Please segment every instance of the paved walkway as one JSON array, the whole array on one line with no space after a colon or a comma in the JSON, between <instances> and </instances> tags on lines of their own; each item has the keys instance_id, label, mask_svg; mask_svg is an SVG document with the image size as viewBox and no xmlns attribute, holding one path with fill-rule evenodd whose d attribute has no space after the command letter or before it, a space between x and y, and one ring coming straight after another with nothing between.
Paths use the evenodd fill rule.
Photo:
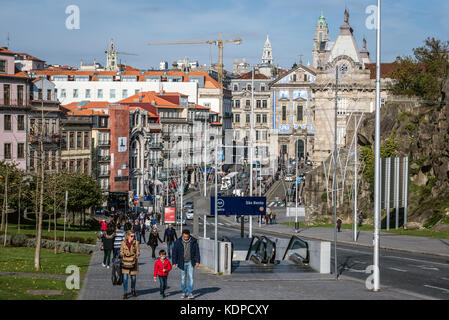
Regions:
<instances>
[{"instance_id":1,"label":"paved walkway","mask_svg":"<svg viewBox=\"0 0 449 320\"><path fill-rule=\"evenodd\" d=\"M229 276L216 276L209 270L201 266L195 270L195 286L194 295L197 300L278 300L284 299L301 300L312 300L346 299L369 300L376 299L381 300L404 299L426 299L427 297L397 290L392 288L383 287L381 292L375 293L366 289L365 282L343 277L337 281L330 275L322 275L314 273L307 273L284 275L278 275L268 272L258 272L250 266L247 273L244 266L238 272ZM112 270L102 267L103 252L99 250L99 244L94 253L78 299L83 300L121 300L123 295L123 286L112 286L111 275ZM159 281L153 282L153 274L154 262L151 256L151 249L142 245L139 263L140 272L137 276L136 298L129 298L140 300L160 300L159 293ZM179 300L181 292L180 287L180 270L175 270L170 273L167 292L169 296L165 300ZM165 247L161 245L158 249Z\"/></svg>"}]
</instances>

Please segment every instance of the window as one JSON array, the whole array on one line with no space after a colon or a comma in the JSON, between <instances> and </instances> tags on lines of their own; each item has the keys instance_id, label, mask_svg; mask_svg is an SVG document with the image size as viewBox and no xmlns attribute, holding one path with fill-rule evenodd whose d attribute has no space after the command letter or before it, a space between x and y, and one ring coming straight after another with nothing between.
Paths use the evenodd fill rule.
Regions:
<instances>
[{"instance_id":1,"label":"window","mask_svg":"<svg viewBox=\"0 0 449 320\"><path fill-rule=\"evenodd\" d=\"M128 96L128 90L127 89L123 89L122 92L122 98L127 98Z\"/></svg>"},{"instance_id":2,"label":"window","mask_svg":"<svg viewBox=\"0 0 449 320\"><path fill-rule=\"evenodd\" d=\"M78 89L74 89L73 92L73 98L78 98Z\"/></svg>"},{"instance_id":3,"label":"window","mask_svg":"<svg viewBox=\"0 0 449 320\"><path fill-rule=\"evenodd\" d=\"M23 131L24 129L25 131L25 116L23 115L18 115L17 118L17 130Z\"/></svg>"},{"instance_id":4,"label":"window","mask_svg":"<svg viewBox=\"0 0 449 320\"><path fill-rule=\"evenodd\" d=\"M34 168L34 151L30 151L29 161L30 169L33 170Z\"/></svg>"},{"instance_id":5,"label":"window","mask_svg":"<svg viewBox=\"0 0 449 320\"><path fill-rule=\"evenodd\" d=\"M246 123L249 123L250 121L250 114L246 114Z\"/></svg>"},{"instance_id":6,"label":"window","mask_svg":"<svg viewBox=\"0 0 449 320\"><path fill-rule=\"evenodd\" d=\"M82 134L81 132L77 132L77 149L82 149Z\"/></svg>"},{"instance_id":7,"label":"window","mask_svg":"<svg viewBox=\"0 0 449 320\"><path fill-rule=\"evenodd\" d=\"M66 98L66 89L61 89L61 93L60 97L62 98Z\"/></svg>"},{"instance_id":8,"label":"window","mask_svg":"<svg viewBox=\"0 0 449 320\"><path fill-rule=\"evenodd\" d=\"M86 89L85 94L85 98L91 98L91 90L90 89Z\"/></svg>"},{"instance_id":9,"label":"window","mask_svg":"<svg viewBox=\"0 0 449 320\"><path fill-rule=\"evenodd\" d=\"M81 173L81 162L82 162L81 160L77 160L76 163L76 172Z\"/></svg>"},{"instance_id":10,"label":"window","mask_svg":"<svg viewBox=\"0 0 449 320\"><path fill-rule=\"evenodd\" d=\"M265 86L263 85L261 85L261 91L264 92L265 90Z\"/></svg>"},{"instance_id":11,"label":"window","mask_svg":"<svg viewBox=\"0 0 449 320\"><path fill-rule=\"evenodd\" d=\"M267 100L262 100L262 108L267 108Z\"/></svg>"},{"instance_id":12,"label":"window","mask_svg":"<svg viewBox=\"0 0 449 320\"><path fill-rule=\"evenodd\" d=\"M4 146L4 158L7 159L12 159L11 147L11 143L5 143Z\"/></svg>"},{"instance_id":13,"label":"window","mask_svg":"<svg viewBox=\"0 0 449 320\"><path fill-rule=\"evenodd\" d=\"M17 88L17 102L18 106L22 106L24 101L24 86L22 85L18 85Z\"/></svg>"},{"instance_id":14,"label":"window","mask_svg":"<svg viewBox=\"0 0 449 320\"><path fill-rule=\"evenodd\" d=\"M71 149L75 149L75 136L74 132L70 132L69 135L69 148Z\"/></svg>"},{"instance_id":15,"label":"window","mask_svg":"<svg viewBox=\"0 0 449 320\"><path fill-rule=\"evenodd\" d=\"M240 114L235 114L235 122L240 123Z\"/></svg>"},{"instance_id":16,"label":"window","mask_svg":"<svg viewBox=\"0 0 449 320\"><path fill-rule=\"evenodd\" d=\"M83 166L83 170L85 174L88 174L89 172L89 161L88 159L84 159Z\"/></svg>"},{"instance_id":17,"label":"window","mask_svg":"<svg viewBox=\"0 0 449 320\"><path fill-rule=\"evenodd\" d=\"M263 123L267 123L267 114L263 114L262 117L262 121Z\"/></svg>"},{"instance_id":18,"label":"window","mask_svg":"<svg viewBox=\"0 0 449 320\"><path fill-rule=\"evenodd\" d=\"M11 115L4 115L4 130L7 131L11 131Z\"/></svg>"},{"instance_id":19,"label":"window","mask_svg":"<svg viewBox=\"0 0 449 320\"><path fill-rule=\"evenodd\" d=\"M50 132L52 135L57 133L56 128L56 119L52 119L51 123Z\"/></svg>"},{"instance_id":20,"label":"window","mask_svg":"<svg viewBox=\"0 0 449 320\"><path fill-rule=\"evenodd\" d=\"M256 106L257 108L261 108L261 100L257 100L256 102Z\"/></svg>"},{"instance_id":21,"label":"window","mask_svg":"<svg viewBox=\"0 0 449 320\"><path fill-rule=\"evenodd\" d=\"M25 148L24 143L18 143L17 146L17 158L20 159L24 159L25 157Z\"/></svg>"},{"instance_id":22,"label":"window","mask_svg":"<svg viewBox=\"0 0 449 320\"><path fill-rule=\"evenodd\" d=\"M297 105L296 108L297 108L296 113L296 121L298 122L302 122L303 120L303 106L301 105Z\"/></svg>"},{"instance_id":23,"label":"window","mask_svg":"<svg viewBox=\"0 0 449 320\"><path fill-rule=\"evenodd\" d=\"M235 108L240 108L240 100L235 100Z\"/></svg>"},{"instance_id":24,"label":"window","mask_svg":"<svg viewBox=\"0 0 449 320\"><path fill-rule=\"evenodd\" d=\"M70 160L69 163L69 172L73 172L74 170L75 165L75 161L74 160Z\"/></svg>"},{"instance_id":25,"label":"window","mask_svg":"<svg viewBox=\"0 0 449 320\"><path fill-rule=\"evenodd\" d=\"M4 103L2 104L6 105L10 105L10 90L11 92L10 85L8 84L4 84L4 95L3 97Z\"/></svg>"},{"instance_id":26,"label":"window","mask_svg":"<svg viewBox=\"0 0 449 320\"><path fill-rule=\"evenodd\" d=\"M256 130L256 140L259 140L260 136L260 135L259 132L260 134L259 130Z\"/></svg>"},{"instance_id":27,"label":"window","mask_svg":"<svg viewBox=\"0 0 449 320\"><path fill-rule=\"evenodd\" d=\"M234 87L234 91L238 91L238 85L235 84Z\"/></svg>"},{"instance_id":28,"label":"window","mask_svg":"<svg viewBox=\"0 0 449 320\"><path fill-rule=\"evenodd\" d=\"M65 131L63 134L62 132L61 143L61 147L64 151L64 148L66 151L67 147L67 134Z\"/></svg>"},{"instance_id":29,"label":"window","mask_svg":"<svg viewBox=\"0 0 449 320\"><path fill-rule=\"evenodd\" d=\"M287 108L284 104L282 107L282 120L283 122L287 121Z\"/></svg>"},{"instance_id":30,"label":"window","mask_svg":"<svg viewBox=\"0 0 449 320\"><path fill-rule=\"evenodd\" d=\"M45 170L49 170L49 152L45 152L44 155L44 164Z\"/></svg>"},{"instance_id":31,"label":"window","mask_svg":"<svg viewBox=\"0 0 449 320\"><path fill-rule=\"evenodd\" d=\"M297 80L296 74L293 74L292 81L294 82L298 81Z\"/></svg>"},{"instance_id":32,"label":"window","mask_svg":"<svg viewBox=\"0 0 449 320\"><path fill-rule=\"evenodd\" d=\"M261 122L261 114L257 114L256 117L256 122L259 123Z\"/></svg>"},{"instance_id":33,"label":"window","mask_svg":"<svg viewBox=\"0 0 449 320\"><path fill-rule=\"evenodd\" d=\"M0 60L0 72L5 73L7 72L7 61L5 60Z\"/></svg>"},{"instance_id":34,"label":"window","mask_svg":"<svg viewBox=\"0 0 449 320\"><path fill-rule=\"evenodd\" d=\"M115 99L116 95L115 97L115 89L110 89L110 97L111 99Z\"/></svg>"},{"instance_id":35,"label":"window","mask_svg":"<svg viewBox=\"0 0 449 320\"><path fill-rule=\"evenodd\" d=\"M67 161L62 161L61 164L61 168L63 171L67 170Z\"/></svg>"},{"instance_id":36,"label":"window","mask_svg":"<svg viewBox=\"0 0 449 320\"><path fill-rule=\"evenodd\" d=\"M98 89L97 94L97 98L102 99L103 97L103 89Z\"/></svg>"},{"instance_id":37,"label":"window","mask_svg":"<svg viewBox=\"0 0 449 320\"><path fill-rule=\"evenodd\" d=\"M251 101L250 100L246 100L246 106L249 107L251 106Z\"/></svg>"},{"instance_id":38,"label":"window","mask_svg":"<svg viewBox=\"0 0 449 320\"><path fill-rule=\"evenodd\" d=\"M57 154L56 154L57 152L56 151L52 151L52 161L51 168L52 170L56 170Z\"/></svg>"},{"instance_id":39,"label":"window","mask_svg":"<svg viewBox=\"0 0 449 320\"><path fill-rule=\"evenodd\" d=\"M307 74L304 74L304 82L307 82L308 78Z\"/></svg>"},{"instance_id":40,"label":"window","mask_svg":"<svg viewBox=\"0 0 449 320\"><path fill-rule=\"evenodd\" d=\"M84 149L89 149L89 132L84 132Z\"/></svg>"},{"instance_id":41,"label":"window","mask_svg":"<svg viewBox=\"0 0 449 320\"><path fill-rule=\"evenodd\" d=\"M135 94L137 94L141 92L139 91L141 90L137 89L135 90Z\"/></svg>"},{"instance_id":42,"label":"window","mask_svg":"<svg viewBox=\"0 0 449 320\"><path fill-rule=\"evenodd\" d=\"M52 90L51 89L47 89L47 101L51 101L52 99Z\"/></svg>"},{"instance_id":43,"label":"window","mask_svg":"<svg viewBox=\"0 0 449 320\"><path fill-rule=\"evenodd\" d=\"M252 90L251 84L248 84L247 87L248 92L250 90Z\"/></svg>"}]
</instances>

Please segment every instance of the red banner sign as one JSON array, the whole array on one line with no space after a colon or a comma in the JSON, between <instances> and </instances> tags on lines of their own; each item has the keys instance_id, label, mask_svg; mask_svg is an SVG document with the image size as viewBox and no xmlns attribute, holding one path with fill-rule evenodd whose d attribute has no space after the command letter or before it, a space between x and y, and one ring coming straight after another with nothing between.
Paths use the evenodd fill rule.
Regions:
<instances>
[{"instance_id":1,"label":"red banner sign","mask_svg":"<svg viewBox=\"0 0 449 320\"><path fill-rule=\"evenodd\" d=\"M175 223L176 211L175 207L165 207L164 210L164 219L166 224L169 223Z\"/></svg>"}]
</instances>

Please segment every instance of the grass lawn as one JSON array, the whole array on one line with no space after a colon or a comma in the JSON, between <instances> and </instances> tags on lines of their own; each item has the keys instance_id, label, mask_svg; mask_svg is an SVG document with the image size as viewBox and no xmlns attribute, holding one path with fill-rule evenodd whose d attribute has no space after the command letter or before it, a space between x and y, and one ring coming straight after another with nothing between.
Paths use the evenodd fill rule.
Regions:
<instances>
[{"instance_id":1,"label":"grass lawn","mask_svg":"<svg viewBox=\"0 0 449 320\"><path fill-rule=\"evenodd\" d=\"M430 238L449 239L449 232L436 232L429 230L417 230L391 229L388 231L382 228L381 232L391 233L396 234L414 236L426 237ZM334 224L319 224L312 226L307 226L302 222L300 222L299 225L300 228L334 228ZM362 228L358 227L358 230L367 231L373 231L374 229L372 225L363 225ZM352 229L352 224L342 224L341 229ZM280 224L289 226L293 228L295 226L294 222L284 222Z\"/></svg>"},{"instance_id":2,"label":"grass lawn","mask_svg":"<svg viewBox=\"0 0 449 320\"><path fill-rule=\"evenodd\" d=\"M0 279L0 300L74 300L78 295L80 290L67 290L64 280L41 279L37 278L9 277L2 276ZM32 295L27 293L27 290L63 290L64 294L62 295Z\"/></svg>"},{"instance_id":3,"label":"grass lawn","mask_svg":"<svg viewBox=\"0 0 449 320\"><path fill-rule=\"evenodd\" d=\"M92 244L96 244L97 240L98 231L101 229L99 224L97 231L90 231L85 228L77 226L72 226L69 230L66 225L66 241L73 242L80 242ZM35 238L36 233L34 220L28 219L21 223L20 228L20 233L22 234L31 235ZM42 236L49 237L53 240L54 235L53 226L53 221L51 221L51 230L52 231L48 232L48 220L43 220L42 231ZM59 219L57 221L57 237L63 238L64 234L64 227L63 220ZM8 234L13 234L18 233L18 225L9 223L8 226Z\"/></svg>"},{"instance_id":4,"label":"grass lawn","mask_svg":"<svg viewBox=\"0 0 449 320\"><path fill-rule=\"evenodd\" d=\"M59 253L55 254L53 249L41 249L41 271L35 271L34 266L34 260L35 248L19 247L6 247L0 246L0 271L9 272L39 273L50 274L65 274L66 267L70 265L75 265L79 267L81 275L82 277L86 272L92 256L87 254L65 253Z\"/></svg>"}]
</instances>

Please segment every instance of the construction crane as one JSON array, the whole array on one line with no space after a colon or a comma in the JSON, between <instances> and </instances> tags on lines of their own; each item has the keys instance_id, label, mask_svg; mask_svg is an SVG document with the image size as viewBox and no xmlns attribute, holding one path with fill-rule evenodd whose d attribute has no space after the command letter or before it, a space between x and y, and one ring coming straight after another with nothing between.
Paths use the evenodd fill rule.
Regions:
<instances>
[{"instance_id":1,"label":"construction crane","mask_svg":"<svg viewBox=\"0 0 449 320\"><path fill-rule=\"evenodd\" d=\"M187 41L165 42L151 42L147 45L177 45L200 44L214 44L218 46L218 81L223 88L223 74L224 76L223 67L223 48L225 43L234 43L238 45L244 41L240 38L233 40L222 40L222 35L220 31L219 35L219 39L215 40L195 41Z\"/></svg>"}]
</instances>

